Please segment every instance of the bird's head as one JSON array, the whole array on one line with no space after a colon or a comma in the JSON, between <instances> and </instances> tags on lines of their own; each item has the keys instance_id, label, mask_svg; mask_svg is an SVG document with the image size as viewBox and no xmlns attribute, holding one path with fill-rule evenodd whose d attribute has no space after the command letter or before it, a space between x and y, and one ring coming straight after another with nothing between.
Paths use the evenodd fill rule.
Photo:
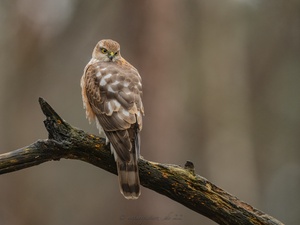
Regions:
<instances>
[{"instance_id":1,"label":"bird's head","mask_svg":"<svg viewBox=\"0 0 300 225\"><path fill-rule=\"evenodd\" d=\"M115 41L109 39L106 39L99 41L94 49L92 57L95 59L102 61L108 62L109 61L115 61L121 58L120 51L120 45Z\"/></svg>"}]
</instances>

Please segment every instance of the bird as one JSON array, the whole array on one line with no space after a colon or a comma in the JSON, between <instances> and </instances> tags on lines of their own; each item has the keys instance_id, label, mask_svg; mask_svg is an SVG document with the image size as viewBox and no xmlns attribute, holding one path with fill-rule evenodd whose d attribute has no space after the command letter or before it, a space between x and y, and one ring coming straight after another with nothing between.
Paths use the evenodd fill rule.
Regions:
<instances>
[{"instance_id":1,"label":"bird","mask_svg":"<svg viewBox=\"0 0 300 225\"><path fill-rule=\"evenodd\" d=\"M110 148L116 162L120 191L126 199L137 199L141 193L138 164L140 156L140 133L142 129L142 118L144 115L144 109L142 101L142 79L137 69L128 62L121 56L119 43L110 39L103 39L98 42L93 50L92 57L84 69L84 72L80 82L83 105L86 112L86 116L90 123L94 119L100 134L106 136L106 144L110 143Z\"/></svg>"}]
</instances>

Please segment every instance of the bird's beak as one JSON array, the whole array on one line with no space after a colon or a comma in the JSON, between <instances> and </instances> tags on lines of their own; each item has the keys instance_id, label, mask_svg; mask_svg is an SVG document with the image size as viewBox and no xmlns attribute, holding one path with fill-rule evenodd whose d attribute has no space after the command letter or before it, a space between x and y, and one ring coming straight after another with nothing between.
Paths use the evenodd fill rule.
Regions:
<instances>
[{"instance_id":1,"label":"bird's beak","mask_svg":"<svg viewBox=\"0 0 300 225\"><path fill-rule=\"evenodd\" d=\"M108 57L109 57L110 60L112 60L114 56L114 52L110 52Z\"/></svg>"}]
</instances>

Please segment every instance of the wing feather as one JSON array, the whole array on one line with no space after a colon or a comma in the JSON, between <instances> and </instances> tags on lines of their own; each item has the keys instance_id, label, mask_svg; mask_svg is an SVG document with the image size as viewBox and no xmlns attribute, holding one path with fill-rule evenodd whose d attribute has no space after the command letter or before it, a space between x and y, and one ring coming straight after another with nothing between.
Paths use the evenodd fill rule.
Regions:
<instances>
[{"instance_id":1,"label":"wing feather","mask_svg":"<svg viewBox=\"0 0 300 225\"><path fill-rule=\"evenodd\" d=\"M86 109L87 116L90 120L96 117L102 127L106 135L113 146L119 158L124 161L130 161L130 152L134 144L136 131L142 129L142 116L144 111L141 99L142 92L141 87L141 79L137 71L124 67L126 68L107 62L94 62L87 65L85 69L84 77L81 83L83 91L82 95L85 96L88 102L83 101Z\"/></svg>"}]
</instances>

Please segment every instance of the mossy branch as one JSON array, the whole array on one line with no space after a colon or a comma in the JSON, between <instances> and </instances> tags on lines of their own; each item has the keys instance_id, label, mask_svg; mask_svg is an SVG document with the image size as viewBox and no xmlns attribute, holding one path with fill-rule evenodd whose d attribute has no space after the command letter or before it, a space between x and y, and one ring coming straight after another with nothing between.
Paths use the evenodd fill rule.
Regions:
<instances>
[{"instance_id":1,"label":"mossy branch","mask_svg":"<svg viewBox=\"0 0 300 225\"><path fill-rule=\"evenodd\" d=\"M176 165L164 164L152 162L144 159L139 159L139 171L141 183L144 187L148 188L168 197L198 213L207 217L220 224L232 225L237 224L262 224L283 225L278 220L254 208L248 204L231 195L195 173L193 164L188 161L184 168ZM4 174L34 166L48 161L64 159L75 159L87 162L103 169L113 174L117 174L116 166L113 157L110 152L109 146L106 145L104 139L73 127L63 120L44 99L40 98L39 101L41 108L46 117L44 123L49 135L48 139L37 141L28 146L6 153L0 155L0 174Z\"/></svg>"}]
</instances>

